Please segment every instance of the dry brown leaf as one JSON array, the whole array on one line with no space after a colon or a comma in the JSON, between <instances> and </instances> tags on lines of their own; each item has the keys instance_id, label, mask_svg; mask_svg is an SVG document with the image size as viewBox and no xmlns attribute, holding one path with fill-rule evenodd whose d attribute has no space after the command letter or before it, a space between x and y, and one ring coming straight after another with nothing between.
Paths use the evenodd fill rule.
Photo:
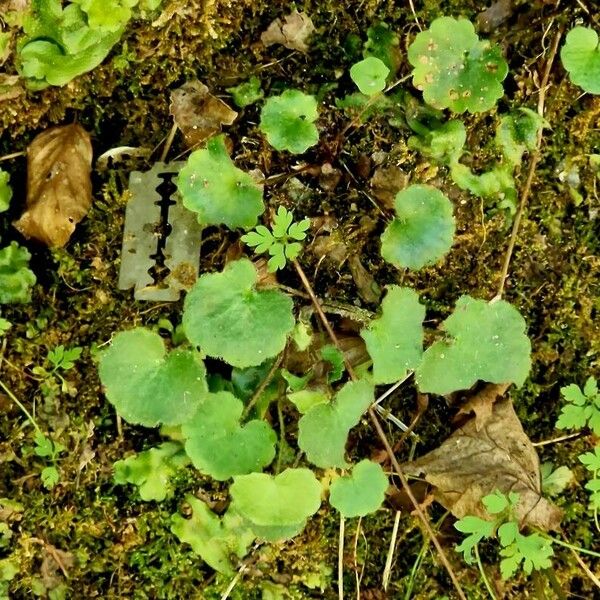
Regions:
<instances>
[{"instance_id":1,"label":"dry brown leaf","mask_svg":"<svg viewBox=\"0 0 600 600\"><path fill-rule=\"evenodd\" d=\"M386 208L393 210L395 197L397 193L408 185L409 177L404 171L395 165L384 167L379 167L374 173L370 182L372 192L376 199Z\"/></svg>"},{"instance_id":2,"label":"dry brown leaf","mask_svg":"<svg viewBox=\"0 0 600 600\"><path fill-rule=\"evenodd\" d=\"M358 253L348 255L348 265L357 288L358 293L361 299L368 303L375 304L379 302L381 295L381 289L370 272L363 265Z\"/></svg>"},{"instance_id":3,"label":"dry brown leaf","mask_svg":"<svg viewBox=\"0 0 600 600\"><path fill-rule=\"evenodd\" d=\"M277 44L281 44L290 49L307 53L308 49L307 39L312 35L315 29L311 19L304 13L294 10L292 13L284 17L283 21L279 18L275 19L261 36L262 43L266 46Z\"/></svg>"},{"instance_id":4,"label":"dry brown leaf","mask_svg":"<svg viewBox=\"0 0 600 600\"><path fill-rule=\"evenodd\" d=\"M78 123L49 129L38 135L27 149L27 161L28 165L26 210L14 225L25 238L33 238L51 247L62 247L67 243L77 224L85 217L92 203L91 166L92 158L92 148L89 134Z\"/></svg>"},{"instance_id":5,"label":"dry brown leaf","mask_svg":"<svg viewBox=\"0 0 600 600\"><path fill-rule=\"evenodd\" d=\"M424 474L427 481L435 487L435 498L458 518L470 515L489 518L481 502L483 497L497 490L504 493L515 492L520 493L520 501L516 511L519 520L524 524L547 530L558 529L562 512L553 504L541 496L539 461L536 451L523 429L509 398L494 403L491 416L481 430L477 430L475 418L470 419L465 425L457 430L436 449L417 460L403 465L404 472L411 475Z\"/></svg>"},{"instance_id":6,"label":"dry brown leaf","mask_svg":"<svg viewBox=\"0 0 600 600\"><path fill-rule=\"evenodd\" d=\"M208 87L199 81L195 80L186 83L181 87L175 90L171 94L170 112L174 119L177 126L182 132L188 147L195 147L211 136L221 131L221 125L231 125L237 117L238 113L232 110L226 103L209 93Z\"/></svg>"},{"instance_id":7,"label":"dry brown leaf","mask_svg":"<svg viewBox=\"0 0 600 600\"><path fill-rule=\"evenodd\" d=\"M492 415L493 411L493 405L499 398L503 396L509 387L509 384L488 384L479 392L470 397L458 412L457 415L467 415L472 412L475 414L475 428L479 432Z\"/></svg>"}]
</instances>

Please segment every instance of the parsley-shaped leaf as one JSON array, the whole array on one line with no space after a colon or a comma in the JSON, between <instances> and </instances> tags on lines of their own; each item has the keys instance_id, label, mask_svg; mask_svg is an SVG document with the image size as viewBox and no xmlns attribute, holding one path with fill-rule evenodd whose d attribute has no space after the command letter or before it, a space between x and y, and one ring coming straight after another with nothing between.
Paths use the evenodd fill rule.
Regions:
<instances>
[{"instance_id":1,"label":"parsley-shaped leaf","mask_svg":"<svg viewBox=\"0 0 600 600\"><path fill-rule=\"evenodd\" d=\"M246 258L229 263L222 272L202 275L188 294L184 303L183 327L188 339L210 356L221 358L232 365L241 368L258 365L282 351L286 343L287 337L294 327L293 304L291 299L277 290L256 290L257 273L253 264Z\"/></svg>"},{"instance_id":2,"label":"parsley-shaped leaf","mask_svg":"<svg viewBox=\"0 0 600 600\"><path fill-rule=\"evenodd\" d=\"M466 564L472 564L475 559L473 551L476 545L486 538L493 536L496 526L495 521L488 521L475 516L467 515L455 523L454 526L457 530L468 535L463 540L460 545L456 547L457 551L463 553Z\"/></svg>"},{"instance_id":3,"label":"parsley-shaped leaf","mask_svg":"<svg viewBox=\"0 0 600 600\"><path fill-rule=\"evenodd\" d=\"M551 541L537 533L526 535L522 534L517 531L514 541L502 549L500 553L503 558L500 563L500 570L503 579L507 579L515 575L521 563L524 572L528 575L534 570L546 569L552 566L551 558L554 553L552 547ZM517 527L515 522L513 529Z\"/></svg>"},{"instance_id":4,"label":"parsley-shaped leaf","mask_svg":"<svg viewBox=\"0 0 600 600\"><path fill-rule=\"evenodd\" d=\"M582 390L575 384L571 384L560 389L563 398L569 403L562 407L560 415L556 423L556 427L560 429L578 429L589 426L596 435L600 435L600 395L598 391L596 380L592 377L589 377Z\"/></svg>"}]
</instances>

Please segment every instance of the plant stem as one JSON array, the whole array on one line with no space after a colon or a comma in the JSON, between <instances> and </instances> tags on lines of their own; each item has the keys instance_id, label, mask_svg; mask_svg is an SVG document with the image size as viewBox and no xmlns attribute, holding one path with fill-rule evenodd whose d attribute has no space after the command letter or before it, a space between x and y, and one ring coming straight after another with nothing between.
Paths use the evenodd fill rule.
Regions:
<instances>
[{"instance_id":1,"label":"plant stem","mask_svg":"<svg viewBox=\"0 0 600 600\"><path fill-rule=\"evenodd\" d=\"M343 575L344 544L345 532L345 520L344 516L340 514L339 540L338 547L338 596L339 600L344 600Z\"/></svg>"},{"instance_id":2,"label":"plant stem","mask_svg":"<svg viewBox=\"0 0 600 600\"><path fill-rule=\"evenodd\" d=\"M496 596L486 575L478 550L478 546L476 543L474 547L474 552L479 570L484 584L492 600L497 600Z\"/></svg>"},{"instance_id":3,"label":"plant stem","mask_svg":"<svg viewBox=\"0 0 600 600\"><path fill-rule=\"evenodd\" d=\"M33 417L22 403L18 399L6 385L0 380L0 386L8 396L20 409L25 415L28 420L32 425L38 434L45 437L43 433L37 424L37 423Z\"/></svg>"},{"instance_id":4,"label":"plant stem","mask_svg":"<svg viewBox=\"0 0 600 600\"><path fill-rule=\"evenodd\" d=\"M544 532L540 532L542 535L554 543L580 553L600 558L600 553L577 546L564 541L554 537Z\"/></svg>"},{"instance_id":5,"label":"plant stem","mask_svg":"<svg viewBox=\"0 0 600 600\"><path fill-rule=\"evenodd\" d=\"M283 452L283 448L285 443L285 423L283 414L282 405L281 399L277 399L277 409L279 425L279 441L277 458L276 467L276 474L281 473L281 465Z\"/></svg>"},{"instance_id":6,"label":"plant stem","mask_svg":"<svg viewBox=\"0 0 600 600\"><path fill-rule=\"evenodd\" d=\"M285 353L285 349L274 362L266 376L254 393L243 411L242 418L245 419L256 404L274 376L277 370L283 361Z\"/></svg>"},{"instance_id":7,"label":"plant stem","mask_svg":"<svg viewBox=\"0 0 600 600\"><path fill-rule=\"evenodd\" d=\"M405 594L404 600L410 600L412 594L416 576L419 570L424 557L427 550L429 548L430 542L429 538L424 538L423 544L412 567L410 577Z\"/></svg>"},{"instance_id":8,"label":"plant stem","mask_svg":"<svg viewBox=\"0 0 600 600\"><path fill-rule=\"evenodd\" d=\"M413 494L407 479L396 457L389 441L374 410L371 406L368 410L368 415L375 428L377 434L384 446L387 454L398 477L424 528L435 547L440 559L448 574L461 600L468 600L444 551L420 505ZM293 264L304 287L309 295L317 313L324 327L335 346L341 351L339 341L320 305L312 287L304 271L298 261L294 259ZM353 381L357 381L358 377L346 355L342 352L348 373Z\"/></svg>"}]
</instances>

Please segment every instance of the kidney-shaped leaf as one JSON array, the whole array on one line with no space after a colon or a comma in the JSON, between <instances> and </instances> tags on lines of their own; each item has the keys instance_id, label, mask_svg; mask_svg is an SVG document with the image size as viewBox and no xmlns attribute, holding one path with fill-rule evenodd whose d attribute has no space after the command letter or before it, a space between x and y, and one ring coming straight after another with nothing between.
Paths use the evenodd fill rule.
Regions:
<instances>
[{"instance_id":1,"label":"kidney-shaped leaf","mask_svg":"<svg viewBox=\"0 0 600 600\"><path fill-rule=\"evenodd\" d=\"M561 51L561 60L570 77L571 81L589 93L600 94L600 46L597 32L590 28L577 26L567 34L565 43Z\"/></svg>"},{"instance_id":2,"label":"kidney-shaped leaf","mask_svg":"<svg viewBox=\"0 0 600 600\"><path fill-rule=\"evenodd\" d=\"M234 476L259 471L271 462L275 454L276 435L266 422L259 420L253 420L241 427L240 423L243 407L243 403L229 392L225 391L214 394L210 394L197 411L192 419L183 424L182 431L185 440L185 448L195 467L217 480L222 481Z\"/></svg>"},{"instance_id":3,"label":"kidney-shaped leaf","mask_svg":"<svg viewBox=\"0 0 600 600\"><path fill-rule=\"evenodd\" d=\"M412 185L397 194L395 200L396 217L387 227L381 237L381 254L384 259L400 268L419 269L440 259L448 252L452 244L455 227L452 203L444 194L432 186L426 185Z\"/></svg>"},{"instance_id":4,"label":"kidney-shaped leaf","mask_svg":"<svg viewBox=\"0 0 600 600\"><path fill-rule=\"evenodd\" d=\"M345 457L345 446L350 429L357 425L362 415L368 408L373 401L374 391L372 385L364 379L356 382L350 382L344 385L332 402L317 404L310 409L301 418L299 422L298 443L310 462L321 468L338 467L343 468L348 466Z\"/></svg>"},{"instance_id":5,"label":"kidney-shaped leaf","mask_svg":"<svg viewBox=\"0 0 600 600\"><path fill-rule=\"evenodd\" d=\"M340 512L345 518L361 517L374 512L382 505L388 485L388 479L380 465L369 460L363 460L353 467L351 475L341 477L333 481L330 488L330 504Z\"/></svg>"},{"instance_id":6,"label":"kidney-shaped leaf","mask_svg":"<svg viewBox=\"0 0 600 600\"><path fill-rule=\"evenodd\" d=\"M233 366L241 368L258 365L283 350L287 336L294 327L293 306L292 300L277 290L259 290L255 288L257 273L252 263L245 258L228 264L222 272L202 275L188 294L184 304L183 326L188 339L210 356L221 358Z\"/></svg>"},{"instance_id":7,"label":"kidney-shaped leaf","mask_svg":"<svg viewBox=\"0 0 600 600\"><path fill-rule=\"evenodd\" d=\"M388 288L387 293L382 303L382 315L373 321L366 329L361 331L361 336L365 341L367 349L373 361L373 377L376 384L393 383L403 378L409 370L414 370L422 359L423 333L422 323L425 316L425 307L419 303L418 295L414 290L393 285Z\"/></svg>"},{"instance_id":8,"label":"kidney-shaped leaf","mask_svg":"<svg viewBox=\"0 0 600 600\"><path fill-rule=\"evenodd\" d=\"M100 355L99 368L100 379L105 389L106 397L115 407L120 416L131 423L152 427L162 424L171 425L179 425L191 417L207 394L204 365L197 352L178 349L166 354L162 338L156 333L144 328L137 328L132 330L118 333L113 339L110 347Z\"/></svg>"},{"instance_id":9,"label":"kidney-shaped leaf","mask_svg":"<svg viewBox=\"0 0 600 600\"><path fill-rule=\"evenodd\" d=\"M425 351L422 361L416 372L418 386L421 391L439 394L446 394L471 387L478 380L494 383L515 383L522 386L528 374L531 364L530 356L531 344L525 332L526 323L516 308L501 299L490 303L467 296L462 296L457 302L455 312L444 321L443 328L448 336L447 340L436 342Z\"/></svg>"},{"instance_id":10,"label":"kidney-shaped leaf","mask_svg":"<svg viewBox=\"0 0 600 600\"><path fill-rule=\"evenodd\" d=\"M255 473L235 477L230 492L235 510L252 524L268 527L293 527L303 522L317 511L321 503L321 485L311 470L304 468L293 469L289 468L275 476L262 473Z\"/></svg>"},{"instance_id":11,"label":"kidney-shaped leaf","mask_svg":"<svg viewBox=\"0 0 600 600\"><path fill-rule=\"evenodd\" d=\"M262 195L262 187L247 173L236 167L227 152L223 136L217 136L208 141L206 148L194 151L177 177L177 187L182 197L184 206L198 215L198 220L201 225L214 225L223 224L232 229L240 227L248 229L256 225L258 217L264 210Z\"/></svg>"},{"instance_id":12,"label":"kidney-shaped leaf","mask_svg":"<svg viewBox=\"0 0 600 600\"><path fill-rule=\"evenodd\" d=\"M382 91L385 87L386 79L390 71L383 61L373 56L370 56L353 65L350 70L350 76L361 92L367 96L371 96Z\"/></svg>"}]
</instances>

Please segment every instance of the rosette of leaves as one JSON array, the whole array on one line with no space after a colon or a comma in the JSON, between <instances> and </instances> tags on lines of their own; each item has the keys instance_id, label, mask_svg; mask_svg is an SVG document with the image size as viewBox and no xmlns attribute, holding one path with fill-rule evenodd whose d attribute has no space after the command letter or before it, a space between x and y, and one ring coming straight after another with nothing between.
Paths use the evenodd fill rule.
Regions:
<instances>
[{"instance_id":1,"label":"rosette of leaves","mask_svg":"<svg viewBox=\"0 0 600 600\"><path fill-rule=\"evenodd\" d=\"M308 148L317 144L319 136L317 127L314 123L318 117L317 102L315 98L298 90L286 90L279 96L267 98L261 112L259 129L265 134L270 145L277 150L286 150L294 154L304 153Z\"/></svg>"},{"instance_id":2,"label":"rosette of leaves","mask_svg":"<svg viewBox=\"0 0 600 600\"><path fill-rule=\"evenodd\" d=\"M0 170L0 213L8 210L12 196L12 189L9 183L10 176L9 173L1 169Z\"/></svg>"},{"instance_id":3,"label":"rosette of leaves","mask_svg":"<svg viewBox=\"0 0 600 600\"><path fill-rule=\"evenodd\" d=\"M455 228L452 203L442 192L430 185L412 185L397 194L394 201L396 216L381 235L381 254L384 259L400 268L419 269L429 264L435 263L447 253L452 245Z\"/></svg>"},{"instance_id":4,"label":"rosette of leaves","mask_svg":"<svg viewBox=\"0 0 600 600\"><path fill-rule=\"evenodd\" d=\"M262 473L253 473L236 477L230 488L233 510L244 518L248 525L257 537L272 541L288 539L298 534L304 527L308 518L318 511L321 501L321 485L311 470L304 468L289 468L275 476Z\"/></svg>"},{"instance_id":5,"label":"rosette of leaves","mask_svg":"<svg viewBox=\"0 0 600 600\"><path fill-rule=\"evenodd\" d=\"M257 273L253 264L246 258L229 263L222 272L202 275L188 294L184 302L183 328L189 340L209 356L220 358L232 365L241 368L258 365L282 351L285 346L288 334L292 331L295 323L292 311L294 302L288 297L275 289L256 289Z\"/></svg>"},{"instance_id":6,"label":"rosette of leaves","mask_svg":"<svg viewBox=\"0 0 600 600\"><path fill-rule=\"evenodd\" d=\"M409 61L413 67L413 83L417 89L422 90L425 101L432 106L439 109L449 108L457 113L470 112L481 112L491 109L503 94L502 82L508 73L508 66L502 55L500 48L486 40L480 40L475 31L472 23L465 19L456 19L449 17L441 17L433 21L429 29L418 34L408 50Z\"/></svg>"},{"instance_id":7,"label":"rosette of leaves","mask_svg":"<svg viewBox=\"0 0 600 600\"><path fill-rule=\"evenodd\" d=\"M160 4L160 0L74 0L66 5L60 0L32 0L31 10L24 20L23 27L25 37L18 43L19 63L20 71L33 89L41 89L50 85L62 86L76 77L93 69L101 63L120 38L133 14L133 9L139 5L142 13L156 9Z\"/></svg>"},{"instance_id":8,"label":"rosette of leaves","mask_svg":"<svg viewBox=\"0 0 600 600\"><path fill-rule=\"evenodd\" d=\"M164 442L158 446L116 462L114 466L114 480L116 484L132 484L138 487L141 499L145 501L162 501L173 492L171 480L180 469L189 463L189 459L180 444L175 442Z\"/></svg>"},{"instance_id":9,"label":"rosette of leaves","mask_svg":"<svg viewBox=\"0 0 600 600\"><path fill-rule=\"evenodd\" d=\"M423 351L423 330L422 325L425 315L425 307L419 303L418 295L414 290L393 285L388 288L387 293L382 303L382 314L371 322L367 328L362 330L360 334L365 341L368 352L373 362L373 380L375 384L387 384L396 382L403 378L409 370L414 370L420 362Z\"/></svg>"},{"instance_id":10,"label":"rosette of leaves","mask_svg":"<svg viewBox=\"0 0 600 600\"><path fill-rule=\"evenodd\" d=\"M417 385L422 392L442 395L469 388L479 380L498 384L511 382L522 386L531 367L531 345L526 333L526 323L516 308L505 301L499 300L490 303L463 295L457 302L454 313L445 320L442 327L446 334L446 339L435 342L424 352L421 363L416 370Z\"/></svg>"},{"instance_id":11,"label":"rosette of leaves","mask_svg":"<svg viewBox=\"0 0 600 600\"><path fill-rule=\"evenodd\" d=\"M10 245L0 249L0 304L26 303L31 300L31 289L36 282L36 277L32 271L28 268L31 256L27 249L20 246L13 241Z\"/></svg>"},{"instance_id":12,"label":"rosette of leaves","mask_svg":"<svg viewBox=\"0 0 600 600\"><path fill-rule=\"evenodd\" d=\"M350 474L336 479L331 483L329 500L331 505L339 511L345 518L362 517L374 512L380 508L384 500L388 484L388 479L380 465L370 460L364 460L353 466Z\"/></svg>"},{"instance_id":13,"label":"rosette of leaves","mask_svg":"<svg viewBox=\"0 0 600 600\"><path fill-rule=\"evenodd\" d=\"M293 222L293 214L284 207L280 206L273 220L271 232L267 227L260 225L253 231L246 234L241 238L246 244L254 248L256 254L267 253L271 256L268 262L269 271L274 272L285 267L288 260L295 260L302 250L302 246L299 242L306 238L306 232L310 225L310 220L306 218L298 222Z\"/></svg>"},{"instance_id":14,"label":"rosette of leaves","mask_svg":"<svg viewBox=\"0 0 600 600\"><path fill-rule=\"evenodd\" d=\"M372 96L384 90L387 77L390 71L388 67L378 58L370 56L355 64L350 69L350 77L362 93L368 96Z\"/></svg>"},{"instance_id":15,"label":"rosette of leaves","mask_svg":"<svg viewBox=\"0 0 600 600\"><path fill-rule=\"evenodd\" d=\"M240 422L243 410L243 403L228 391L222 391L208 396L200 406L194 416L182 425L182 434L185 440L185 450L196 468L220 481L226 480L233 476L260 471L272 461L275 455L276 435L266 422L259 420L252 420L242 426Z\"/></svg>"},{"instance_id":16,"label":"rosette of leaves","mask_svg":"<svg viewBox=\"0 0 600 600\"><path fill-rule=\"evenodd\" d=\"M223 136L216 136L208 141L206 148L194 151L190 156L186 164L180 171L176 181L177 187L182 197L184 206L198 215L198 220L201 225L214 225L223 224L232 229L239 227L248 229L255 225L259 216L264 210L262 187L248 174L236 167L228 154Z\"/></svg>"},{"instance_id":17,"label":"rosette of leaves","mask_svg":"<svg viewBox=\"0 0 600 600\"><path fill-rule=\"evenodd\" d=\"M600 46L598 33L593 29L581 26L577 26L568 33L560 54L563 65L567 71L572 82L581 87L584 91L594 94L600 94Z\"/></svg>"},{"instance_id":18,"label":"rosette of leaves","mask_svg":"<svg viewBox=\"0 0 600 600\"><path fill-rule=\"evenodd\" d=\"M109 348L99 355L99 375L107 398L115 407L122 418L131 423L154 427L160 424L179 425L190 419L206 396L208 391L205 379L205 368L199 354L192 350L176 349L167 354L163 340L157 333L144 328L138 328L116 334Z\"/></svg>"}]
</instances>

